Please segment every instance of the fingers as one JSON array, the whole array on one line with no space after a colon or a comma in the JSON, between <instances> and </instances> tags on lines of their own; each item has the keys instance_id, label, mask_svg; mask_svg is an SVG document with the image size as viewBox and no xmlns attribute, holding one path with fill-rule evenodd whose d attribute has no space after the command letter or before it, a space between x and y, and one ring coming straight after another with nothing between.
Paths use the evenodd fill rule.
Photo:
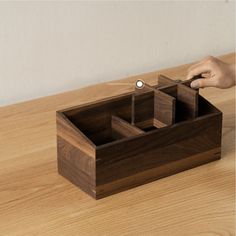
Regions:
<instances>
[{"instance_id":1,"label":"fingers","mask_svg":"<svg viewBox=\"0 0 236 236\"><path fill-rule=\"evenodd\" d=\"M198 74L208 73L210 72L210 68L209 64L205 63L200 63L198 64L197 64L193 67L191 67L188 73L187 78L188 79L190 79L194 77L195 76L200 75Z\"/></svg>"},{"instance_id":2,"label":"fingers","mask_svg":"<svg viewBox=\"0 0 236 236\"><path fill-rule=\"evenodd\" d=\"M215 87L216 85L216 81L212 78L206 78L204 79L199 79L195 80L190 84L191 88L196 88L194 89L200 88L211 87Z\"/></svg>"},{"instance_id":3,"label":"fingers","mask_svg":"<svg viewBox=\"0 0 236 236\"><path fill-rule=\"evenodd\" d=\"M206 78L210 78L211 76L211 74L209 73L203 73L202 72L201 77Z\"/></svg>"},{"instance_id":4,"label":"fingers","mask_svg":"<svg viewBox=\"0 0 236 236\"><path fill-rule=\"evenodd\" d=\"M190 67L189 66L188 72L187 79L190 79L194 77L195 76L204 74L203 78L204 77L206 77L205 74L210 74L212 67L212 63L217 59L211 56L208 56L199 62L195 64Z\"/></svg>"}]
</instances>

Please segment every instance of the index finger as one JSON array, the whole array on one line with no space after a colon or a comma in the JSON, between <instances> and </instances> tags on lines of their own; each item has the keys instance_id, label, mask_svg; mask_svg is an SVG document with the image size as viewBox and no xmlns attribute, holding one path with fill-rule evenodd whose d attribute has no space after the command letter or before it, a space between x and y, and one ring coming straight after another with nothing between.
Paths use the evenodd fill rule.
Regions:
<instances>
[{"instance_id":1,"label":"index finger","mask_svg":"<svg viewBox=\"0 0 236 236\"><path fill-rule=\"evenodd\" d=\"M198 63L200 64L193 66L195 67L190 68L190 71L188 72L187 79L190 79L194 77L195 76L199 75L203 73L208 73L210 70L210 68L208 64L204 63Z\"/></svg>"}]
</instances>

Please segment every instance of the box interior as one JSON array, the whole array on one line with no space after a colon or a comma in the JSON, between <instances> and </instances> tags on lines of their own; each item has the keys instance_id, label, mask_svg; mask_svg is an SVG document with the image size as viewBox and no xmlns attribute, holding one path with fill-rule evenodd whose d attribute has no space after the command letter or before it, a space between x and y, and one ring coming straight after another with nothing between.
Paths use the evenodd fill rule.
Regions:
<instances>
[{"instance_id":1,"label":"box interior","mask_svg":"<svg viewBox=\"0 0 236 236\"><path fill-rule=\"evenodd\" d=\"M190 96L182 96L183 91L174 86L170 89L161 91L161 94L151 91L144 94L131 94L90 105L71 109L63 112L66 117L88 138L97 146L101 145L129 137L136 136L144 133L153 132L164 127L169 126L188 120L195 119L199 117L220 112L216 108L205 99L197 94L197 98L196 107L189 106L188 99L194 99ZM195 118L188 114L196 112L190 109L198 109Z\"/></svg>"}]
</instances>

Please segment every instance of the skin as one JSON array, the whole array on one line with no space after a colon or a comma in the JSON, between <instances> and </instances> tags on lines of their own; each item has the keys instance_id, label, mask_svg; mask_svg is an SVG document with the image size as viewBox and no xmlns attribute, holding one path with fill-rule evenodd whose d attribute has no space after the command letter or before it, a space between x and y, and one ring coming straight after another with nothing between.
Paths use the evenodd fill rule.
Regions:
<instances>
[{"instance_id":1,"label":"skin","mask_svg":"<svg viewBox=\"0 0 236 236\"><path fill-rule=\"evenodd\" d=\"M197 79L192 82L191 85L192 88L196 88L215 87L225 89L232 87L235 85L235 64L228 64L214 57L210 56L193 65L189 68L187 78L188 79L194 78L193 77L202 74L200 75L204 78L202 79Z\"/></svg>"}]
</instances>

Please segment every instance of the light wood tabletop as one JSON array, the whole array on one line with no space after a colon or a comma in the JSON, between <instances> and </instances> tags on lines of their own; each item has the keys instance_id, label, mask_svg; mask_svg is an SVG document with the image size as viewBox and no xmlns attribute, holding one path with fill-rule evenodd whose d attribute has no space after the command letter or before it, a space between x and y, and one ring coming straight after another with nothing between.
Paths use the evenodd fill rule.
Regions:
<instances>
[{"instance_id":1,"label":"light wood tabletop","mask_svg":"<svg viewBox=\"0 0 236 236\"><path fill-rule=\"evenodd\" d=\"M156 235L160 236L177 235L234 235L234 217L235 213L234 204L235 199L234 188L235 124L235 88L224 90L209 88L201 90L201 94L223 112L223 128L222 159L133 189L96 201L76 187L57 173L55 111L76 105L88 103L120 94L129 92L134 89L134 82L139 78L151 84L156 84L156 75L160 72L175 79L184 79L189 64L177 67L121 80L92 86L52 96L0 108L0 235L78 235L82 236L111 235ZM233 62L236 54L232 53L221 57L226 62Z\"/></svg>"}]
</instances>

